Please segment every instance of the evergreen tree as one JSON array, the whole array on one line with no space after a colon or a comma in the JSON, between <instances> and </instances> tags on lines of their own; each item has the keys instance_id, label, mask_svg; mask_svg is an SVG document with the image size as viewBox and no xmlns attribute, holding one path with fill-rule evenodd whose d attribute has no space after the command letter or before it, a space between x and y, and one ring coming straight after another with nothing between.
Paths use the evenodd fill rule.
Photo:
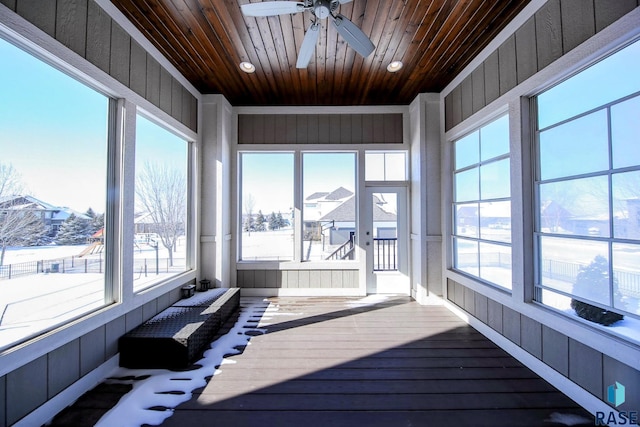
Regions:
<instances>
[{"instance_id":1,"label":"evergreen tree","mask_svg":"<svg viewBox=\"0 0 640 427\"><path fill-rule=\"evenodd\" d=\"M278 227L279 228L283 228L287 226L287 221L285 221L281 213L279 211L276 218L277 219Z\"/></svg>"},{"instance_id":2,"label":"evergreen tree","mask_svg":"<svg viewBox=\"0 0 640 427\"><path fill-rule=\"evenodd\" d=\"M260 209L259 211L255 221L255 230L258 231L265 231L266 229L265 222L266 224L266 219L264 215L262 213Z\"/></svg>"},{"instance_id":3,"label":"evergreen tree","mask_svg":"<svg viewBox=\"0 0 640 427\"><path fill-rule=\"evenodd\" d=\"M269 215L268 224L269 230L276 230L280 228L280 224L278 221L276 214L273 212Z\"/></svg>"},{"instance_id":4,"label":"evergreen tree","mask_svg":"<svg viewBox=\"0 0 640 427\"><path fill-rule=\"evenodd\" d=\"M78 217L74 214L71 214L60 227L55 239L56 243L62 245L74 245L86 243L88 238L93 234L91 231L91 221L83 218Z\"/></svg>"},{"instance_id":5,"label":"evergreen tree","mask_svg":"<svg viewBox=\"0 0 640 427\"><path fill-rule=\"evenodd\" d=\"M48 227L46 227L44 223L38 216L33 213L28 213L32 218L29 223L28 230L15 242L23 246L38 246L50 244L52 239L48 235Z\"/></svg>"},{"instance_id":6,"label":"evergreen tree","mask_svg":"<svg viewBox=\"0 0 640 427\"><path fill-rule=\"evenodd\" d=\"M609 267L609 263L605 257L598 255L594 259L588 266L580 268L573 289L573 295L589 295L591 300L598 301L609 301L610 284ZM579 317L605 326L609 326L618 321L623 319L622 315L572 298L571 306ZM622 296L618 289L617 280L613 278L612 289L614 293L614 298L617 302L621 302Z\"/></svg>"},{"instance_id":7,"label":"evergreen tree","mask_svg":"<svg viewBox=\"0 0 640 427\"><path fill-rule=\"evenodd\" d=\"M92 235L104 227L104 214L96 214L91 207L86 211L85 215L90 218L91 231L92 229L91 235Z\"/></svg>"}]
</instances>

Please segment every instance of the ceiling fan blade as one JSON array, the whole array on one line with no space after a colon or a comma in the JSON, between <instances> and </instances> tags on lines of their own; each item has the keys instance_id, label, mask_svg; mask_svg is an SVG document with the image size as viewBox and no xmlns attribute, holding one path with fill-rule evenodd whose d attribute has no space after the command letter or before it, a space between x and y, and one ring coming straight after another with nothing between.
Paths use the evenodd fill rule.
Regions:
<instances>
[{"instance_id":1,"label":"ceiling fan blade","mask_svg":"<svg viewBox=\"0 0 640 427\"><path fill-rule=\"evenodd\" d=\"M310 61L311 57L315 51L315 49L320 31L320 23L315 21L307 31L303 40L298 56L296 67L300 69L307 67Z\"/></svg>"},{"instance_id":2,"label":"ceiling fan blade","mask_svg":"<svg viewBox=\"0 0 640 427\"><path fill-rule=\"evenodd\" d=\"M333 24L338 32L357 53L364 57L369 56L375 48L375 46L362 30L356 26L353 22L341 14L338 14L333 20Z\"/></svg>"},{"instance_id":3,"label":"ceiling fan blade","mask_svg":"<svg viewBox=\"0 0 640 427\"><path fill-rule=\"evenodd\" d=\"M261 17L274 16L279 15L296 13L304 11L305 8L305 4L301 2L289 1L263 1L265 2L242 4L241 7L242 13L246 16Z\"/></svg>"}]
</instances>

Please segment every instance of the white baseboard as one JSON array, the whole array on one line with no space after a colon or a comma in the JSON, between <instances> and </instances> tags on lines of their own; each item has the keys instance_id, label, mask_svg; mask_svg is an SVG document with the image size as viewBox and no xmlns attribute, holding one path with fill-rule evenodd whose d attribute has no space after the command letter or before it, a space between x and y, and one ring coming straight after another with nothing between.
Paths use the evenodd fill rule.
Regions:
<instances>
[{"instance_id":1,"label":"white baseboard","mask_svg":"<svg viewBox=\"0 0 640 427\"><path fill-rule=\"evenodd\" d=\"M589 412L594 415L598 412L608 413L612 411L611 407L601 400L566 377L520 347L493 329L476 318L470 315L455 305L445 300L443 305L460 318L530 369Z\"/></svg>"}]
</instances>

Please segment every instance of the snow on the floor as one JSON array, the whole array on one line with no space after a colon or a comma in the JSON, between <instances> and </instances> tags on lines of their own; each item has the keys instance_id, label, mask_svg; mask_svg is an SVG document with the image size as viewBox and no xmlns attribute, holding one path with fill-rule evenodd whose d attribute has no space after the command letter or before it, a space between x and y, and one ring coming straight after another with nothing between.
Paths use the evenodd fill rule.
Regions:
<instances>
[{"instance_id":1,"label":"snow on the floor","mask_svg":"<svg viewBox=\"0 0 640 427\"><path fill-rule=\"evenodd\" d=\"M549 419L545 420L547 422L566 425L568 426L583 425L588 425L594 422L593 420L579 415L568 413L561 413L555 412L550 415Z\"/></svg>"},{"instance_id":2,"label":"snow on the floor","mask_svg":"<svg viewBox=\"0 0 640 427\"><path fill-rule=\"evenodd\" d=\"M157 369L133 369L119 368L112 376L112 382L132 383L133 387L131 391L121 398L117 405L105 414L95 426L102 427L117 426L121 427L160 424L172 415L175 407L191 399L193 390L206 386L208 378L212 378L224 370L224 364L237 363L224 357L241 352L236 347L250 345L251 335L267 331L255 324L256 316L268 321L271 315L277 315L277 310L262 299L256 298L243 298L237 322L229 332L212 343L201 359L194 364L200 368L183 372Z\"/></svg>"}]
</instances>

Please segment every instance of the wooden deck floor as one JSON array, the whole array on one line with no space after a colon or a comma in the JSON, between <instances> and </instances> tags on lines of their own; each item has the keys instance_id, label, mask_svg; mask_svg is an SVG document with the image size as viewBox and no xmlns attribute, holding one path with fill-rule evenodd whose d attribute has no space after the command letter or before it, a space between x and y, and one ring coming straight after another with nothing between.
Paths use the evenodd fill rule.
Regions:
<instances>
[{"instance_id":1,"label":"wooden deck floor","mask_svg":"<svg viewBox=\"0 0 640 427\"><path fill-rule=\"evenodd\" d=\"M548 421L553 413L578 414L592 420L588 413L443 307L421 306L407 297L391 297L374 305L360 304L356 298L274 298L264 304L265 314L254 319L252 328L260 328L242 353L229 358L236 363L222 365L221 370L203 389L196 390L191 400L179 406L163 426L255 426L260 427L283 426L363 426L548 426L563 425Z\"/></svg>"}]
</instances>

